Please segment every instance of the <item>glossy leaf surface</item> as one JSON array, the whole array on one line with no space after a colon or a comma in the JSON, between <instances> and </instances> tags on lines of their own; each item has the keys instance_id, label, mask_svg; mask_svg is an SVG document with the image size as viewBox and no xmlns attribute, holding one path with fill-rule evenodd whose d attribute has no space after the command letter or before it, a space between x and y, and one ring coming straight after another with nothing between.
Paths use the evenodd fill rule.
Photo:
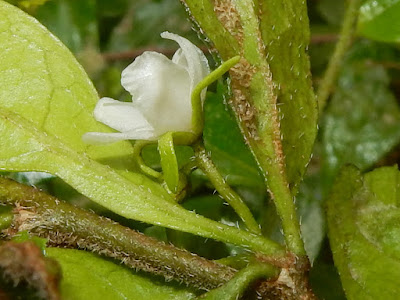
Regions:
<instances>
[{"instance_id":1,"label":"glossy leaf surface","mask_svg":"<svg viewBox=\"0 0 400 300\"><path fill-rule=\"evenodd\" d=\"M387 42L400 42L400 0L366 0L360 8L360 15L358 25L358 30L361 35L375 40Z\"/></svg>"},{"instance_id":2,"label":"glossy leaf surface","mask_svg":"<svg viewBox=\"0 0 400 300\"><path fill-rule=\"evenodd\" d=\"M400 111L395 98L388 88L389 80L387 73L381 66L371 66L363 62L351 64L345 68L339 80L338 87L324 116L323 130L324 158L324 172L327 180L332 180L338 170L343 164L351 163L362 169L370 167L394 147L400 139Z\"/></svg>"}]
</instances>

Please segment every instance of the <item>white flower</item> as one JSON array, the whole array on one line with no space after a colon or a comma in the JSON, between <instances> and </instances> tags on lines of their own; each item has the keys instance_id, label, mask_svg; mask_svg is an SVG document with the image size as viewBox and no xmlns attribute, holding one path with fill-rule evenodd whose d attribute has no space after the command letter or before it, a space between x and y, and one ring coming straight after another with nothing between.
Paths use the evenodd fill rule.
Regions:
<instances>
[{"instance_id":1,"label":"white flower","mask_svg":"<svg viewBox=\"0 0 400 300\"><path fill-rule=\"evenodd\" d=\"M114 133L87 132L82 139L88 143L108 143L126 139L139 140L156 140L165 133L170 131L177 132L192 132L192 116L191 93L198 83L210 72L207 60L202 51L186 39L175 34L164 32L161 37L176 41L180 47L173 56L172 61L162 54L149 51L142 54L122 72L121 84L132 96L132 102L122 102L107 98L100 99L95 107L94 116L96 120L120 132ZM203 90L201 97L204 101L205 90Z\"/></svg>"}]
</instances>

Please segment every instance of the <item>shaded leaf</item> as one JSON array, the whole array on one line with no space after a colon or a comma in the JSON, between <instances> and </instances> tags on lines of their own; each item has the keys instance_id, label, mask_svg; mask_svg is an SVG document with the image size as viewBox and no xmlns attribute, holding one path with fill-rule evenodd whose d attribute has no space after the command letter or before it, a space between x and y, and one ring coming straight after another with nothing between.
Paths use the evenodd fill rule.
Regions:
<instances>
[{"instance_id":1,"label":"shaded leaf","mask_svg":"<svg viewBox=\"0 0 400 300\"><path fill-rule=\"evenodd\" d=\"M300 216L302 236L304 241L306 251L309 259L312 265L318 255L321 247L322 242L325 236L325 215L322 206L321 176L322 174L316 173L305 177L304 180L300 186L299 193L297 197L298 212Z\"/></svg>"},{"instance_id":2,"label":"shaded leaf","mask_svg":"<svg viewBox=\"0 0 400 300\"><path fill-rule=\"evenodd\" d=\"M329 23L336 26L340 26L341 25L345 10L345 1L343 0L337 0L333 1L329 0L322 0L317 3L317 8L321 16Z\"/></svg>"},{"instance_id":3,"label":"shaded leaf","mask_svg":"<svg viewBox=\"0 0 400 300\"><path fill-rule=\"evenodd\" d=\"M187 37L194 41L196 40L195 35L191 30L191 25L186 19L185 12L179 1L173 0L153 1L139 0L131 2L130 6L121 22L113 31L107 49L109 51L126 51L147 45L171 45L170 42L161 39L159 34L165 31L169 31Z\"/></svg>"},{"instance_id":4,"label":"shaded leaf","mask_svg":"<svg viewBox=\"0 0 400 300\"><path fill-rule=\"evenodd\" d=\"M83 251L69 249L49 248L47 250L48 256L58 261L61 266L63 277L61 283L61 292L64 300L83 300L92 299L105 300L146 299L190 299L194 298L194 294L187 289L169 284L165 284L143 274L137 273L111 261L103 259L94 254Z\"/></svg>"},{"instance_id":5,"label":"shaded leaf","mask_svg":"<svg viewBox=\"0 0 400 300\"><path fill-rule=\"evenodd\" d=\"M366 0L360 9L360 14L358 22L358 33L364 36L375 40L389 42L400 42L400 0Z\"/></svg>"},{"instance_id":6,"label":"shaded leaf","mask_svg":"<svg viewBox=\"0 0 400 300\"><path fill-rule=\"evenodd\" d=\"M355 167L348 167L343 169L337 179L332 193L328 201L328 218L329 236L335 263L338 269L344 289L349 300L356 299L397 299L399 294L400 266L400 211L398 205L398 189L400 185L400 177L397 167L387 167L374 170L363 177Z\"/></svg>"},{"instance_id":7,"label":"shaded leaf","mask_svg":"<svg viewBox=\"0 0 400 300\"><path fill-rule=\"evenodd\" d=\"M325 113L323 125L323 154L325 159L323 167L326 180L331 181L341 166L346 163L351 163L362 169L370 167L395 146L400 139L400 111L395 98L388 89L389 79L383 67L369 65L363 62L358 62L346 67L340 77L337 89Z\"/></svg>"}]
</instances>

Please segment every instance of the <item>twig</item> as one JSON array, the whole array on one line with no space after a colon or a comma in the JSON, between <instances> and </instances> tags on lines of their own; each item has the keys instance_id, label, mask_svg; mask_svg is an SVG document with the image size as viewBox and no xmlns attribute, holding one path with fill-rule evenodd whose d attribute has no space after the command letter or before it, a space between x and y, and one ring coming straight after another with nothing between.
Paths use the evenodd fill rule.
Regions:
<instances>
[{"instance_id":1,"label":"twig","mask_svg":"<svg viewBox=\"0 0 400 300\"><path fill-rule=\"evenodd\" d=\"M344 19L339 39L337 43L333 54L330 60L326 71L317 91L317 100L319 105L319 109L320 115L323 111L332 89L336 81L338 73L342 64L344 56L346 52L350 45L354 35L355 27L359 13L360 0L350 0Z\"/></svg>"},{"instance_id":2,"label":"twig","mask_svg":"<svg viewBox=\"0 0 400 300\"><path fill-rule=\"evenodd\" d=\"M4 231L9 237L21 230L27 230L33 234L47 238L52 245L86 249L110 257L117 259L129 267L164 276L168 280L174 279L200 289L206 290L215 288L229 281L237 271L227 266L202 258L187 251L159 241L136 231L122 226L112 221L64 202L31 187L25 186L8 179L0 177L0 203L14 205L14 219L11 229Z\"/></svg>"},{"instance_id":3,"label":"twig","mask_svg":"<svg viewBox=\"0 0 400 300\"><path fill-rule=\"evenodd\" d=\"M222 177L221 175L211 160L206 153L206 151L201 143L197 143L194 148L196 160L198 165L207 176L216 189L220 194L232 207L242 220L249 230L259 235L261 232L259 225L255 220L252 214L247 206L243 201L239 195L233 190L231 188Z\"/></svg>"}]
</instances>

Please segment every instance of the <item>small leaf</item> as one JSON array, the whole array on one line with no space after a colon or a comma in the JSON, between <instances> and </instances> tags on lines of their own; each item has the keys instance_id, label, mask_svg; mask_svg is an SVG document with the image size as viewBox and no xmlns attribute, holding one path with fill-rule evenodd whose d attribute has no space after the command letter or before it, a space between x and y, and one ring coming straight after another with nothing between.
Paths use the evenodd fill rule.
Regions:
<instances>
[{"instance_id":1,"label":"small leaf","mask_svg":"<svg viewBox=\"0 0 400 300\"><path fill-rule=\"evenodd\" d=\"M400 42L400 0L366 0L360 9L360 14L358 22L358 30L361 35L378 41L391 42Z\"/></svg>"},{"instance_id":2,"label":"small leaf","mask_svg":"<svg viewBox=\"0 0 400 300\"><path fill-rule=\"evenodd\" d=\"M398 284L400 280L400 213L398 197L400 182L400 175L397 167L387 167L374 170L363 177L355 167L347 167L342 170L336 181L332 194L328 201L328 218L329 236L335 264L338 269L344 289L349 300L358 299L380 299L384 300L397 299L400 291Z\"/></svg>"},{"instance_id":3,"label":"small leaf","mask_svg":"<svg viewBox=\"0 0 400 300\"><path fill-rule=\"evenodd\" d=\"M325 113L323 130L323 154L325 158L323 167L325 176L331 182L338 170L344 163L351 163L363 170L373 165L397 144L400 139L400 111L395 98L388 89L389 79L387 74L383 67L369 65L363 62L358 62L346 67L339 79L338 87Z\"/></svg>"},{"instance_id":4,"label":"small leaf","mask_svg":"<svg viewBox=\"0 0 400 300\"><path fill-rule=\"evenodd\" d=\"M85 300L89 299L104 300L110 300L141 299L145 300L150 299L156 300L173 299L191 299L195 296L190 290L172 285L163 284L155 279L133 271L127 268L108 260L103 259L96 255L88 252L70 249L48 248L47 250L48 256L58 261L61 266L63 275L61 283L61 292L63 299L70 300Z\"/></svg>"}]
</instances>

